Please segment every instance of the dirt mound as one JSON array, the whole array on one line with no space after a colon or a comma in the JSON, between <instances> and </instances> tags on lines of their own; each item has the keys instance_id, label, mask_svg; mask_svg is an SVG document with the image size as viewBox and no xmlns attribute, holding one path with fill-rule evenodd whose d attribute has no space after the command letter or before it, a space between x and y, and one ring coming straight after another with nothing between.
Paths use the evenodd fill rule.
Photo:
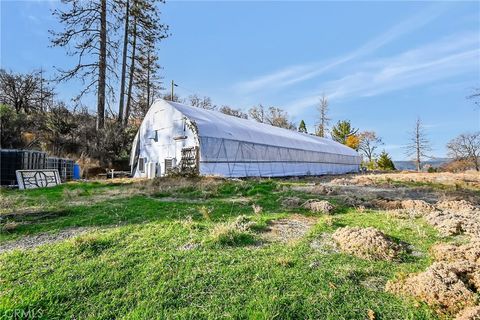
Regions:
<instances>
[{"instance_id":1,"label":"dirt mound","mask_svg":"<svg viewBox=\"0 0 480 320\"><path fill-rule=\"evenodd\" d=\"M445 200L437 202L436 207L442 211L446 211L458 213L467 213L478 210L473 204L465 200Z\"/></svg>"},{"instance_id":2,"label":"dirt mound","mask_svg":"<svg viewBox=\"0 0 480 320\"><path fill-rule=\"evenodd\" d=\"M435 210L435 207L432 205L423 200L402 200L401 203L403 209L416 212L423 213L430 212Z\"/></svg>"},{"instance_id":3,"label":"dirt mound","mask_svg":"<svg viewBox=\"0 0 480 320\"><path fill-rule=\"evenodd\" d=\"M317 221L315 218L298 215L293 215L287 218L275 220L269 224L268 231L263 234L263 236L266 240L270 241L289 242L297 240L301 238L315 225Z\"/></svg>"},{"instance_id":4,"label":"dirt mound","mask_svg":"<svg viewBox=\"0 0 480 320\"><path fill-rule=\"evenodd\" d=\"M379 230L371 227L366 228L352 227L344 227L335 231L332 237L336 241L343 252L351 254L364 259L373 260L388 260L390 261L397 260L402 250L401 246L397 244Z\"/></svg>"},{"instance_id":5,"label":"dirt mound","mask_svg":"<svg viewBox=\"0 0 480 320\"><path fill-rule=\"evenodd\" d=\"M475 239L469 243L462 245L457 246L450 244L440 244L436 245L431 248L432 254L436 261L454 262L457 261L467 261L475 264L480 267L480 239Z\"/></svg>"},{"instance_id":6,"label":"dirt mound","mask_svg":"<svg viewBox=\"0 0 480 320\"><path fill-rule=\"evenodd\" d=\"M297 197L286 197L288 198L284 198L281 203L282 207L287 208L297 208L301 205L302 201L303 200Z\"/></svg>"},{"instance_id":7,"label":"dirt mound","mask_svg":"<svg viewBox=\"0 0 480 320\"><path fill-rule=\"evenodd\" d=\"M304 208L314 212L320 212L328 214L331 214L335 208L332 204L327 201L323 200L310 199L312 200L308 200L301 206Z\"/></svg>"},{"instance_id":8,"label":"dirt mound","mask_svg":"<svg viewBox=\"0 0 480 320\"><path fill-rule=\"evenodd\" d=\"M420 216L427 213L435 210L434 206L423 200L412 200L410 199L402 200L375 199L370 202L370 205L377 209L388 210L404 210L411 214L413 214L416 216Z\"/></svg>"},{"instance_id":9,"label":"dirt mound","mask_svg":"<svg viewBox=\"0 0 480 320\"><path fill-rule=\"evenodd\" d=\"M480 237L480 214L475 211L460 213L456 213L444 211L435 211L425 216L426 221L438 230L442 236L448 236L460 234L464 233L476 237Z\"/></svg>"},{"instance_id":10,"label":"dirt mound","mask_svg":"<svg viewBox=\"0 0 480 320\"><path fill-rule=\"evenodd\" d=\"M455 318L455 320L479 320L480 318L480 306L477 306L473 307L468 307L461 311Z\"/></svg>"},{"instance_id":11,"label":"dirt mound","mask_svg":"<svg viewBox=\"0 0 480 320\"><path fill-rule=\"evenodd\" d=\"M388 281L386 287L386 291L401 295L410 296L414 297L441 311L445 311L455 313L467 307L474 306L476 302L476 294L468 288L472 285L468 281L469 275L475 268L474 264L464 263L452 263L436 262L429 267L425 272L418 273L398 281Z\"/></svg>"}]
</instances>

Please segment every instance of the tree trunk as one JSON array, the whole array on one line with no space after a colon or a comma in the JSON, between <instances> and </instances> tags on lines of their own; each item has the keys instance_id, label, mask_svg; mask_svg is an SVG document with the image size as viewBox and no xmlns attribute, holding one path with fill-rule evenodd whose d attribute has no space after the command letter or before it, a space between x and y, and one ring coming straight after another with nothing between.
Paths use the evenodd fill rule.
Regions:
<instances>
[{"instance_id":1,"label":"tree trunk","mask_svg":"<svg viewBox=\"0 0 480 320\"><path fill-rule=\"evenodd\" d=\"M420 164L421 158L420 160L421 155L420 136L420 128L418 123L417 122L416 133L416 160L417 172L420 172Z\"/></svg>"},{"instance_id":2,"label":"tree trunk","mask_svg":"<svg viewBox=\"0 0 480 320\"><path fill-rule=\"evenodd\" d=\"M135 15L133 23L133 31L132 50L130 68L130 72L129 70L130 75L128 87L127 100L125 111L124 124L125 126L128 122L129 114L130 110L132 93L133 82L135 67L136 42L137 32L137 18Z\"/></svg>"},{"instance_id":3,"label":"tree trunk","mask_svg":"<svg viewBox=\"0 0 480 320\"><path fill-rule=\"evenodd\" d=\"M122 65L121 76L120 89L119 108L118 121L121 125L123 123L124 109L125 83L126 79L126 63L127 59L128 39L128 33L129 11L129 0L126 0L126 7L124 33L123 53L122 60Z\"/></svg>"},{"instance_id":4,"label":"tree trunk","mask_svg":"<svg viewBox=\"0 0 480 320\"><path fill-rule=\"evenodd\" d=\"M148 64L147 73L147 77L146 81L147 81L146 85L147 97L147 111L150 106L150 65L151 61L150 56L150 49L147 50L149 50L147 56L147 66Z\"/></svg>"},{"instance_id":5,"label":"tree trunk","mask_svg":"<svg viewBox=\"0 0 480 320\"><path fill-rule=\"evenodd\" d=\"M107 36L106 23L107 25L106 16L106 0L101 0L100 25L100 40L99 63L98 91L97 94L97 119L96 126L97 130L104 128L105 106L106 77L106 58L107 54L106 49Z\"/></svg>"}]
</instances>

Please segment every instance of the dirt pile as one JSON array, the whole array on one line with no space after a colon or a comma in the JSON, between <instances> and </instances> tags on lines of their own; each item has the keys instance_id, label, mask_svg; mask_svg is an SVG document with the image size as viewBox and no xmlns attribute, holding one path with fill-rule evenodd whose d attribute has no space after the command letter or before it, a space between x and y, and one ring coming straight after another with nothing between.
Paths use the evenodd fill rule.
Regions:
<instances>
[{"instance_id":1,"label":"dirt pile","mask_svg":"<svg viewBox=\"0 0 480 320\"><path fill-rule=\"evenodd\" d=\"M475 264L480 267L480 239L475 239L469 243L457 246L452 244L440 244L433 246L431 250L432 254L436 261L452 262L459 261L467 261Z\"/></svg>"},{"instance_id":2,"label":"dirt pile","mask_svg":"<svg viewBox=\"0 0 480 320\"><path fill-rule=\"evenodd\" d=\"M388 261L398 260L400 254L403 250L401 246L397 244L379 230L371 227L366 228L352 227L343 227L335 231L332 236L337 243L342 252L351 254L364 259L373 260L390 260Z\"/></svg>"},{"instance_id":3,"label":"dirt pile","mask_svg":"<svg viewBox=\"0 0 480 320\"><path fill-rule=\"evenodd\" d=\"M395 210L399 211L399 215L402 213L411 217L418 217L430 212L435 211L435 206L423 200L414 200L410 199L402 200L376 199L373 199L375 200L370 201L369 206L376 209L387 210Z\"/></svg>"},{"instance_id":4,"label":"dirt pile","mask_svg":"<svg viewBox=\"0 0 480 320\"><path fill-rule=\"evenodd\" d=\"M443 211L437 211L429 214L425 216L426 221L434 227L439 231L441 235L446 236L458 235L463 233L472 236L476 237L480 237L480 212L476 211L460 213L451 212Z\"/></svg>"},{"instance_id":5,"label":"dirt pile","mask_svg":"<svg viewBox=\"0 0 480 320\"><path fill-rule=\"evenodd\" d=\"M425 272L418 273L398 281L388 281L386 287L386 291L401 295L414 297L426 303L442 312L449 312L454 314L467 307L476 305L476 294L470 290L469 275L475 270L475 266L470 263L454 263L436 262L429 267Z\"/></svg>"},{"instance_id":6,"label":"dirt pile","mask_svg":"<svg viewBox=\"0 0 480 320\"><path fill-rule=\"evenodd\" d=\"M479 320L480 318L480 306L476 306L474 307L468 307L466 308L458 314L455 318L455 320Z\"/></svg>"},{"instance_id":7,"label":"dirt pile","mask_svg":"<svg viewBox=\"0 0 480 320\"><path fill-rule=\"evenodd\" d=\"M393 293L414 297L427 303L441 312L447 312L453 314L460 312L456 319L480 319L474 317L475 314L480 315L478 307L473 307L478 303L476 294L480 289L480 239L474 239L469 243L460 245L446 244L439 244L432 247L431 252L436 261L426 271L411 275L398 281L389 281L386 286L386 290Z\"/></svg>"},{"instance_id":8,"label":"dirt pile","mask_svg":"<svg viewBox=\"0 0 480 320\"><path fill-rule=\"evenodd\" d=\"M328 214L332 214L335 208L332 204L327 201L323 200L310 199L312 200L307 200L303 205L302 203L302 207L309 210L313 212L318 212Z\"/></svg>"},{"instance_id":9,"label":"dirt pile","mask_svg":"<svg viewBox=\"0 0 480 320\"><path fill-rule=\"evenodd\" d=\"M468 213L474 211L478 210L477 209L473 204L465 200L445 200L437 202L436 206L439 210L452 212L461 213Z\"/></svg>"},{"instance_id":10,"label":"dirt pile","mask_svg":"<svg viewBox=\"0 0 480 320\"><path fill-rule=\"evenodd\" d=\"M476 237L480 237L480 210L470 202L463 200L457 200L439 201L434 205L422 200L413 200L409 199L403 200L374 199L365 203L366 207L388 211L392 214L399 218L413 218L424 217L427 222L439 231L441 235L446 236L456 235L464 233Z\"/></svg>"},{"instance_id":11,"label":"dirt pile","mask_svg":"<svg viewBox=\"0 0 480 320\"><path fill-rule=\"evenodd\" d=\"M301 205L302 201L303 200L297 197L285 197L287 198L283 198L281 203L282 207L287 208L297 208Z\"/></svg>"}]
</instances>

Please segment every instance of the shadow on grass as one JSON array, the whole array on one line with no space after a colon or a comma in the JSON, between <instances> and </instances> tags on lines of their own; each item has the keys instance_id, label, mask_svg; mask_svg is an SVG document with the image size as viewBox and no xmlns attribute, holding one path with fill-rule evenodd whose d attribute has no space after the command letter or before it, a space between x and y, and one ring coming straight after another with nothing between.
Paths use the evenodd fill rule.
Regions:
<instances>
[{"instance_id":1,"label":"shadow on grass","mask_svg":"<svg viewBox=\"0 0 480 320\"><path fill-rule=\"evenodd\" d=\"M46 211L3 215L0 221L0 241L14 239L24 235L30 235L45 232L52 232L71 227L84 227L137 224L155 221L170 221L185 218L189 216L194 220L200 221L205 220L199 209L204 203L163 202L143 196L134 196L129 198L109 200L88 205L82 205ZM251 207L240 204L223 204L214 201L206 203L213 209L209 218L213 221L225 221L234 216L250 213Z\"/></svg>"}]
</instances>

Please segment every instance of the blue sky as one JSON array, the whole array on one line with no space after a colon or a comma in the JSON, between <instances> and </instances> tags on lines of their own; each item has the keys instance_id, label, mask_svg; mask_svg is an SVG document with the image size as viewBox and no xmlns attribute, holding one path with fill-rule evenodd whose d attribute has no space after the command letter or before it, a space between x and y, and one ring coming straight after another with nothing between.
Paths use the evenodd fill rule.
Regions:
<instances>
[{"instance_id":1,"label":"blue sky","mask_svg":"<svg viewBox=\"0 0 480 320\"><path fill-rule=\"evenodd\" d=\"M329 98L332 123L342 119L348 119L361 130L374 130L384 139L386 149L397 160L405 159L403 146L408 142L408 136L417 116L422 118L433 146L432 156L442 157L446 155L445 145L449 140L462 132L480 130L480 110L465 98L476 87L480 87L480 2L447 2L326 2L194 1L171 1L162 6L162 19L170 25L172 36L161 44L159 53L166 83L173 79L181 86L176 90L183 97L195 93L212 97L215 103L245 109L258 104L278 106L288 111L295 121L305 120L309 129L313 130L318 100L323 93ZM50 15L50 10L61 5L56 1L1 1L1 67L20 72L41 68L51 71L53 66L67 67L71 61L62 49L48 47L48 30L60 27ZM78 92L79 83L71 82L58 87L59 98L68 100ZM88 104L95 100L87 97L84 102Z\"/></svg>"}]
</instances>

